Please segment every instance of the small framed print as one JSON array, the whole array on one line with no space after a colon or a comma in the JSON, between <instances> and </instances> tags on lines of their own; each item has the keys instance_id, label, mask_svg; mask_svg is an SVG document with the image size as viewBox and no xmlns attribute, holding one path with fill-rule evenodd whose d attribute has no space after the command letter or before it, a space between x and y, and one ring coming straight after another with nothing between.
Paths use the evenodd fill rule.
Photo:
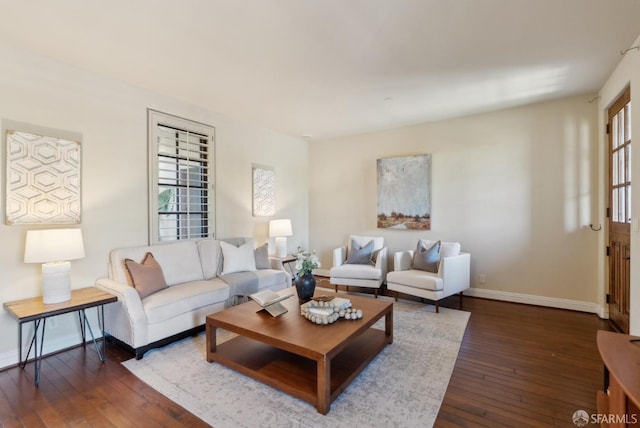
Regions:
<instances>
[{"instance_id":1,"label":"small framed print","mask_svg":"<svg viewBox=\"0 0 640 428\"><path fill-rule=\"evenodd\" d=\"M253 182L252 191L253 196L252 203L253 216L264 217L273 216L275 213L275 172L273 167L257 165L253 165L252 170L252 178Z\"/></svg>"}]
</instances>

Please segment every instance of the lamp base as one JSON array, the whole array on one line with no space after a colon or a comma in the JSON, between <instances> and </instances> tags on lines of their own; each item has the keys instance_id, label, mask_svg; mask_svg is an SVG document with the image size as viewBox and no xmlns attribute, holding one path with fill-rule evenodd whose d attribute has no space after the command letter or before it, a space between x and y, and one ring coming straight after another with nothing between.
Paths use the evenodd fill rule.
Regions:
<instances>
[{"instance_id":1,"label":"lamp base","mask_svg":"<svg viewBox=\"0 0 640 428\"><path fill-rule=\"evenodd\" d=\"M283 258L287 256L287 238L285 237L276 237L275 240L275 253L276 257L280 257Z\"/></svg>"},{"instance_id":2,"label":"lamp base","mask_svg":"<svg viewBox=\"0 0 640 428\"><path fill-rule=\"evenodd\" d=\"M71 265L70 261L64 262L52 262L42 264L42 295L44 304L52 304L64 302L71 299L71 281L70 279Z\"/></svg>"}]
</instances>

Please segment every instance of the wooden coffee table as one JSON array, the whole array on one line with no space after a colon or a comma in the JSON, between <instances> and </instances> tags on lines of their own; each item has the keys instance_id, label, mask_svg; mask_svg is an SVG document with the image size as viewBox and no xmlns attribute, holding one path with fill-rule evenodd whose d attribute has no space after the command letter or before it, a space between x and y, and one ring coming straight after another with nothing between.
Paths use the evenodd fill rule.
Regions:
<instances>
[{"instance_id":1,"label":"wooden coffee table","mask_svg":"<svg viewBox=\"0 0 640 428\"><path fill-rule=\"evenodd\" d=\"M364 310L364 317L359 320L340 319L335 323L327 325L315 325L301 315L294 287L281 291L294 296L281 302L288 308L288 312L278 317L273 317L264 311L257 312L261 307L252 301L206 316L207 361L219 363L316 406L319 413L328 414L331 404L386 345L393 342L393 303L385 300L339 294L350 299L353 307ZM216 346L216 328L221 328L238 334L238 336ZM385 330L372 329L371 325L385 316ZM316 295L322 294L333 295L333 291L317 291Z\"/></svg>"}]
</instances>

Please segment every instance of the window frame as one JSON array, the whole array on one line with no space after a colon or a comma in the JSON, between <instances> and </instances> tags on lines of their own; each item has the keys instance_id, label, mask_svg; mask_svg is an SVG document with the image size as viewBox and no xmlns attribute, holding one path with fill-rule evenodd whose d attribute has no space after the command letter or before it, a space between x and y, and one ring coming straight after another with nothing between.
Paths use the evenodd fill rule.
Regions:
<instances>
[{"instance_id":1,"label":"window frame","mask_svg":"<svg viewBox=\"0 0 640 428\"><path fill-rule=\"evenodd\" d=\"M216 225L215 220L216 216L215 173L215 127L209 125L151 109L147 109L148 127L148 194L149 240L150 245L188 240L195 240L216 237ZM206 184L203 188L206 195L205 221L207 226L206 235L200 235L193 237L189 235L181 235L178 227L175 239L160 239L160 221L158 197L160 188L166 186L160 183L159 148L158 139L161 133L159 126L172 128L186 132L199 135L207 139L206 162ZM175 162L179 162L178 155Z\"/></svg>"},{"instance_id":2,"label":"window frame","mask_svg":"<svg viewBox=\"0 0 640 428\"><path fill-rule=\"evenodd\" d=\"M627 88L619 98L609 109L609 127L608 131L609 137L609 202L611 222L618 224L630 224L631 220L631 160L632 140L630 124L631 107L630 88ZM623 201L613 196L617 193L622 195ZM622 118L622 126L619 125L620 118ZM617 112L611 115L613 111Z\"/></svg>"}]
</instances>

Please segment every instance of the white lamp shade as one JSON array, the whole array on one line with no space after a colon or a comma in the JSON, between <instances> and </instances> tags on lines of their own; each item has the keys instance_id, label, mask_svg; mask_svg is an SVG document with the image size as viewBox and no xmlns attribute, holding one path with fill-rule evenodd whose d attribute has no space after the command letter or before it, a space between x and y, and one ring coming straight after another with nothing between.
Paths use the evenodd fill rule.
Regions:
<instances>
[{"instance_id":1,"label":"white lamp shade","mask_svg":"<svg viewBox=\"0 0 640 428\"><path fill-rule=\"evenodd\" d=\"M285 237L292 236L292 225L290 219L277 219L275 220L271 220L269 224L269 237Z\"/></svg>"},{"instance_id":2,"label":"white lamp shade","mask_svg":"<svg viewBox=\"0 0 640 428\"><path fill-rule=\"evenodd\" d=\"M24 259L24 263L42 263L58 261L65 261L83 258L85 255L81 229L48 229L46 230L35 230L27 231Z\"/></svg>"}]
</instances>

